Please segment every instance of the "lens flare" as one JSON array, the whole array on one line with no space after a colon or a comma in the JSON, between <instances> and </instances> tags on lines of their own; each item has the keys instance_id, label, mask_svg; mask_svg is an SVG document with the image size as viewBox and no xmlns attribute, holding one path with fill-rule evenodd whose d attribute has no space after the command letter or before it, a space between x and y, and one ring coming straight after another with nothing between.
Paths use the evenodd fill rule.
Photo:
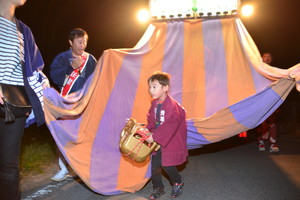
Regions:
<instances>
[{"instance_id":1,"label":"lens flare","mask_svg":"<svg viewBox=\"0 0 300 200\"><path fill-rule=\"evenodd\" d=\"M252 15L254 10L253 6L251 5L245 5L241 8L241 12L243 16L248 17Z\"/></svg>"},{"instance_id":2,"label":"lens flare","mask_svg":"<svg viewBox=\"0 0 300 200\"><path fill-rule=\"evenodd\" d=\"M142 22L143 23L149 21L150 17L149 11L147 9L143 9L139 11L138 12L137 17L138 21Z\"/></svg>"}]
</instances>

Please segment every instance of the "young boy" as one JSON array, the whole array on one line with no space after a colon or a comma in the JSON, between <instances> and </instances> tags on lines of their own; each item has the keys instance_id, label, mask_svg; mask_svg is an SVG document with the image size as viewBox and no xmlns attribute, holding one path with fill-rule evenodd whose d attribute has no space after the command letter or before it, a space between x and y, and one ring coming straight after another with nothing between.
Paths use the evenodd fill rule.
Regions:
<instances>
[{"instance_id":1,"label":"young boy","mask_svg":"<svg viewBox=\"0 0 300 200\"><path fill-rule=\"evenodd\" d=\"M151 134L147 140L149 143L156 142L162 147L152 155L152 163L151 167L153 188L153 192L148 199L157 199L165 193L162 178L161 168L167 173L167 174L172 184L171 198L175 198L181 195L184 183L181 176L177 170L176 166L185 162L188 155L187 144L187 131L185 111L175 100L170 97L169 93L170 81L169 74L161 72L156 72L148 79L149 91L150 94L153 99L150 109L147 116L148 120L147 128Z\"/></svg>"}]
</instances>

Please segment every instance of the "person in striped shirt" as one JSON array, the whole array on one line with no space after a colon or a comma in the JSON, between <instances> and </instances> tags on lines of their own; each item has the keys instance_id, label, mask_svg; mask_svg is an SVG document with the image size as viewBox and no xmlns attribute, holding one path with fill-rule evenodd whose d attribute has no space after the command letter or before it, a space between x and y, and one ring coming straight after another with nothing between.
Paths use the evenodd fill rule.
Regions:
<instances>
[{"instance_id":1,"label":"person in striped shirt","mask_svg":"<svg viewBox=\"0 0 300 200\"><path fill-rule=\"evenodd\" d=\"M42 72L44 64L41 54L36 44L30 28L15 17L15 9L25 4L26 0L0 0L0 86L5 84L24 87L31 104L31 112L29 116L25 114L21 116L15 116L14 120L8 123L5 119L3 94L0 90L0 200L16 200L20 199L19 179L19 158L21 141L25 126L28 126L36 121L38 126L44 124L45 121L43 109L43 89L50 86L47 78Z\"/></svg>"}]
</instances>

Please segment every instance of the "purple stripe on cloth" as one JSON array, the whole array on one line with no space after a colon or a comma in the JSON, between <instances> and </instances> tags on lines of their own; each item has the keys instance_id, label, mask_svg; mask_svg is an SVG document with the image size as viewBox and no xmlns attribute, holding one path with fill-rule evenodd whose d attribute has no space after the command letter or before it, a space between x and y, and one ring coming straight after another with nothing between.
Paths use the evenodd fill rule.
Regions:
<instances>
[{"instance_id":1,"label":"purple stripe on cloth","mask_svg":"<svg viewBox=\"0 0 300 200\"><path fill-rule=\"evenodd\" d=\"M172 97L181 104L182 102L182 90L183 68L184 46L184 23L182 22L176 22L168 24L167 33L164 52L165 52L162 69L162 71L167 72L171 75L171 89L170 87L171 95Z\"/></svg>"},{"instance_id":2,"label":"purple stripe on cloth","mask_svg":"<svg viewBox=\"0 0 300 200\"><path fill-rule=\"evenodd\" d=\"M58 142L62 147L66 145L68 141L69 142L72 142L77 143L78 136L77 133L79 129L80 123L80 122L82 119L81 115L80 117L73 120L74 121L68 120L66 120L62 122L59 120L50 122L48 125L49 130L50 128L51 133L55 133L56 134L52 134L56 142ZM63 129L61 128L64 127Z\"/></svg>"},{"instance_id":3,"label":"purple stripe on cloth","mask_svg":"<svg viewBox=\"0 0 300 200\"><path fill-rule=\"evenodd\" d=\"M130 54L125 57L120 70L118 74L116 82L105 109L93 146L91 165L90 184L102 194L111 195L121 193L121 191L117 191L116 188L118 181L118 172L120 163L121 152L120 154L119 146L120 134L126 123L126 119L130 118L138 84L141 68L142 56L133 55ZM113 66L105 66L109 68Z\"/></svg>"},{"instance_id":4,"label":"purple stripe on cloth","mask_svg":"<svg viewBox=\"0 0 300 200\"><path fill-rule=\"evenodd\" d=\"M77 135L80 125L80 121L82 120L82 116L79 116L78 118L70 120L59 120L52 121L48 124L47 125L55 141L63 147L68 143L66 142L72 142L76 143L78 139L78 135ZM52 88L46 88L44 92L45 97L55 105L56 105L65 109L70 109L72 106L72 104L68 105L63 103L63 98L57 91Z\"/></svg>"},{"instance_id":5,"label":"purple stripe on cloth","mask_svg":"<svg viewBox=\"0 0 300 200\"><path fill-rule=\"evenodd\" d=\"M194 149L202 147L204 145L212 143L210 142L203 137L201 133L198 133L197 129L194 125L194 122L191 120L187 120L187 148L190 149Z\"/></svg>"},{"instance_id":6,"label":"purple stripe on cloth","mask_svg":"<svg viewBox=\"0 0 300 200\"><path fill-rule=\"evenodd\" d=\"M69 163L69 160L65 153L64 148L64 147L68 141L74 141L74 138L70 139L69 134L72 132L65 131L67 130L60 128L63 126L59 124L58 121L52 121L48 124L46 125L48 126L50 133L51 131L52 136L56 143L58 148L63 155L66 161ZM75 124L79 124L78 122ZM76 128L74 129L77 130ZM79 131L75 131L77 132ZM60 131L57 131L58 130Z\"/></svg>"},{"instance_id":7,"label":"purple stripe on cloth","mask_svg":"<svg viewBox=\"0 0 300 200\"><path fill-rule=\"evenodd\" d=\"M231 106L229 108L233 114L236 120L243 125L251 129L255 127L261 123L265 120L282 104L284 100L270 87L269 87L264 90L263 91L243 100L238 103Z\"/></svg>"},{"instance_id":8,"label":"purple stripe on cloth","mask_svg":"<svg viewBox=\"0 0 300 200\"><path fill-rule=\"evenodd\" d=\"M261 91L267 86L270 84L271 84L272 81L263 76L255 70L255 69L251 63L250 62L250 67L251 71L254 84L256 91L256 92L260 92Z\"/></svg>"},{"instance_id":9,"label":"purple stripe on cloth","mask_svg":"<svg viewBox=\"0 0 300 200\"><path fill-rule=\"evenodd\" d=\"M227 74L226 57L225 53L221 20L208 20L203 22L203 29L204 51L205 75L206 84L205 82L205 90L206 98L205 102L207 102L205 108L205 116L207 117L219 110L226 107L228 104Z\"/></svg>"}]
</instances>

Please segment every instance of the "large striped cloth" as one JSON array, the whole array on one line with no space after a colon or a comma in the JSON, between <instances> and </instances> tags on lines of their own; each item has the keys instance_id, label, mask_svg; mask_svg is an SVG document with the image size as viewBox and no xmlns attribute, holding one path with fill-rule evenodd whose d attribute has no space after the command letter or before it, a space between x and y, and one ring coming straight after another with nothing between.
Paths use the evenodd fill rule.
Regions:
<instances>
[{"instance_id":1,"label":"large striped cloth","mask_svg":"<svg viewBox=\"0 0 300 200\"><path fill-rule=\"evenodd\" d=\"M126 119L131 117L142 123L146 123L146 114L150 106L150 97L148 93L147 78L155 71L163 71L171 74L171 95L187 110L188 137L187 146L191 149L222 140L259 125L265 119L283 102L290 91L295 85L295 79L299 81L299 64L287 70L272 67L263 63L258 50L250 36L241 22L238 18L194 20L167 22L160 22L151 24L141 39L135 47L130 49L110 49L105 51L98 61L94 74L87 82L82 90L67 97L61 97L58 92L50 88L44 91L45 105L45 113L48 126L58 146L74 170L89 187L96 192L107 195L138 191L145 185L151 176L149 168L149 159L142 163L134 163L120 153L119 147L120 133L126 123Z\"/></svg>"}]
</instances>

